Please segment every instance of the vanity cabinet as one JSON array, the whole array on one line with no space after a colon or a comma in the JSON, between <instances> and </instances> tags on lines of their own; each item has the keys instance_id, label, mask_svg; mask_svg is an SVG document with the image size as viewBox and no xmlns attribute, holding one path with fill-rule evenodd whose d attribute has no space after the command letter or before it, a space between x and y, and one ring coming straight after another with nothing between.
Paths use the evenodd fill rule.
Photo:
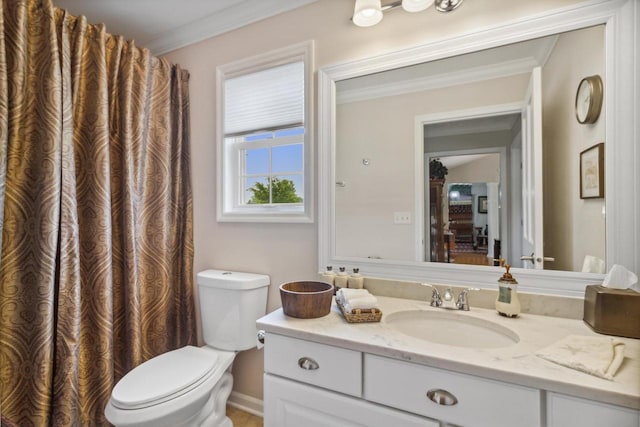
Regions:
<instances>
[{"instance_id":1,"label":"vanity cabinet","mask_svg":"<svg viewBox=\"0 0 640 427\"><path fill-rule=\"evenodd\" d=\"M309 426L419 426L440 427L440 420L447 425L506 427L536 427L541 425L540 390L494 381L355 351L275 334L268 334L265 341L264 412L265 427ZM446 399L455 398L455 403Z\"/></svg>"},{"instance_id":2,"label":"vanity cabinet","mask_svg":"<svg viewBox=\"0 0 640 427\"><path fill-rule=\"evenodd\" d=\"M348 349L348 341L339 347L268 332L265 341L264 408L264 427L344 427L357 426L388 427L392 426L415 427L463 426L484 427L566 427L570 426L591 427L615 426L620 427L638 427L640 423L640 411L515 384L498 381Z\"/></svg>"},{"instance_id":3,"label":"vanity cabinet","mask_svg":"<svg viewBox=\"0 0 640 427\"><path fill-rule=\"evenodd\" d=\"M265 341L264 410L264 427L348 427L352 426L385 427L393 426L414 427L438 427L440 423L422 417L374 404L362 399L362 353L345 349L287 337L275 334L268 334Z\"/></svg>"},{"instance_id":4,"label":"vanity cabinet","mask_svg":"<svg viewBox=\"0 0 640 427\"><path fill-rule=\"evenodd\" d=\"M578 398L557 393L547 392L546 400L547 414L547 427L554 427L576 426L585 427L601 427L605 426L626 427L636 427L640 426L640 412L636 410L602 403L585 399Z\"/></svg>"}]
</instances>

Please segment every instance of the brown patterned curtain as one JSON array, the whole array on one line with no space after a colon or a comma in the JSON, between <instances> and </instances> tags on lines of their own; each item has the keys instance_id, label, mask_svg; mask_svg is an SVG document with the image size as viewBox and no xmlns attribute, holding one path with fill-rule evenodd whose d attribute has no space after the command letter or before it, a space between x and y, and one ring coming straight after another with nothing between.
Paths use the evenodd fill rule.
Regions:
<instances>
[{"instance_id":1,"label":"brown patterned curtain","mask_svg":"<svg viewBox=\"0 0 640 427\"><path fill-rule=\"evenodd\" d=\"M52 6L51 0L2 0L0 19L0 404L3 426L89 426L108 425L102 413L115 383L129 370L151 357L196 341L193 299L192 195L190 185L188 73L118 37Z\"/></svg>"}]
</instances>

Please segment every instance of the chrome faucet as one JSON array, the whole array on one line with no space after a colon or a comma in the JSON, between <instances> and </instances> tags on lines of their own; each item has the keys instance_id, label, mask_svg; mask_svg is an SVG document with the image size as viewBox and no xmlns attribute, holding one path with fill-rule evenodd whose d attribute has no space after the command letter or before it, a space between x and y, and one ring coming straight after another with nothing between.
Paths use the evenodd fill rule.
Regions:
<instances>
[{"instance_id":1,"label":"chrome faucet","mask_svg":"<svg viewBox=\"0 0 640 427\"><path fill-rule=\"evenodd\" d=\"M436 286L424 283L422 285L431 287L432 291L430 305L433 307L438 307L446 309L454 309L466 311L469 311L468 292L471 290L481 290L478 288L465 288L459 293L456 301L453 291L449 286L441 296Z\"/></svg>"},{"instance_id":2,"label":"chrome faucet","mask_svg":"<svg viewBox=\"0 0 640 427\"><path fill-rule=\"evenodd\" d=\"M466 288L468 289L463 289L458 296L458 298L456 304L458 310L469 311L468 294L469 290L480 290L477 288Z\"/></svg>"},{"instance_id":3,"label":"chrome faucet","mask_svg":"<svg viewBox=\"0 0 640 427\"><path fill-rule=\"evenodd\" d=\"M454 294L451 288L447 288L444 293L442 297L442 308L450 309L454 309L457 308L455 303L454 300Z\"/></svg>"},{"instance_id":4,"label":"chrome faucet","mask_svg":"<svg viewBox=\"0 0 640 427\"><path fill-rule=\"evenodd\" d=\"M432 292L431 301L430 305L434 307L441 307L443 302L438 290L434 287L432 285Z\"/></svg>"}]
</instances>

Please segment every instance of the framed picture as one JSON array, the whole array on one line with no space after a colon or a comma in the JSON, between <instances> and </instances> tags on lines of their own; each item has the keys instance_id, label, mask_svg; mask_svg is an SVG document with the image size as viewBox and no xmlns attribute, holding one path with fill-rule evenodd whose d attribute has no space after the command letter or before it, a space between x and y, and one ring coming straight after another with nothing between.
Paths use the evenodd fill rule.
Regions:
<instances>
[{"instance_id":1,"label":"framed picture","mask_svg":"<svg viewBox=\"0 0 640 427\"><path fill-rule=\"evenodd\" d=\"M580 153L580 199L597 198L604 198L604 143L598 143Z\"/></svg>"},{"instance_id":2,"label":"framed picture","mask_svg":"<svg viewBox=\"0 0 640 427\"><path fill-rule=\"evenodd\" d=\"M478 213L487 213L488 204L487 203L487 196L478 196Z\"/></svg>"}]
</instances>

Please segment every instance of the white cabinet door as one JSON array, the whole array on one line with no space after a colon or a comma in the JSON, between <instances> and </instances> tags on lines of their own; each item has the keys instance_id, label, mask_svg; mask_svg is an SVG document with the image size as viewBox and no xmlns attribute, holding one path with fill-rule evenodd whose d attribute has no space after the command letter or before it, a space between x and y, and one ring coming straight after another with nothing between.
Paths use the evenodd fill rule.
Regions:
<instances>
[{"instance_id":1,"label":"white cabinet door","mask_svg":"<svg viewBox=\"0 0 640 427\"><path fill-rule=\"evenodd\" d=\"M264 427L401 427L438 427L439 423L429 419L376 405L363 400L292 381L269 374L264 374Z\"/></svg>"},{"instance_id":2,"label":"white cabinet door","mask_svg":"<svg viewBox=\"0 0 640 427\"><path fill-rule=\"evenodd\" d=\"M570 427L574 426L585 427L602 427L606 426L625 427L636 427L640 426L640 411L631 409L573 397L555 393L547 392L547 423L548 427Z\"/></svg>"}]
</instances>

